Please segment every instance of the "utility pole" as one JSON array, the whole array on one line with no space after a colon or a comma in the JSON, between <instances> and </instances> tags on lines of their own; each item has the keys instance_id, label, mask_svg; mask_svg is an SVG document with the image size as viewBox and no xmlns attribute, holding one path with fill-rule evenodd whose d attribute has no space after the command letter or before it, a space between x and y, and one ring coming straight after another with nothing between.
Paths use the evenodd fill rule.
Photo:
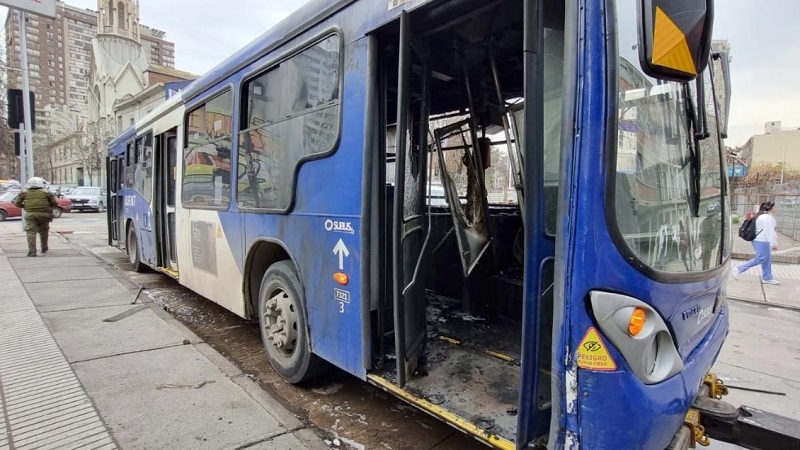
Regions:
<instances>
[{"instance_id":1,"label":"utility pole","mask_svg":"<svg viewBox=\"0 0 800 450\"><path fill-rule=\"evenodd\" d=\"M23 177L22 182L27 181L27 178L34 177L33 151L33 141L32 126L33 112L31 109L29 91L30 93L27 47L26 25L25 20L25 11L19 10L19 20L21 47L21 56L23 91L23 106L24 122L20 128L20 132L24 133L23 145L21 149L21 156L24 155L27 171L27 177Z\"/></svg>"},{"instance_id":2,"label":"utility pole","mask_svg":"<svg viewBox=\"0 0 800 450\"><path fill-rule=\"evenodd\" d=\"M23 118L23 122L19 125L19 130L14 133L15 134L20 133L20 180L23 185L27 181L28 177L27 178L28 169L25 157L26 153L26 145L25 143L26 139L24 129L24 121L28 119ZM2 65L0 65L0 68L4 69L7 71L16 71L28 73L22 69L13 68ZM26 104L24 102L23 106ZM25 93L22 94L25 96Z\"/></svg>"},{"instance_id":3,"label":"utility pole","mask_svg":"<svg viewBox=\"0 0 800 450\"><path fill-rule=\"evenodd\" d=\"M786 163L786 154L787 148L786 143L784 143L783 148L784 148L783 157L783 161L781 171L781 177L780 184L783 185L784 183L784 175Z\"/></svg>"}]
</instances>

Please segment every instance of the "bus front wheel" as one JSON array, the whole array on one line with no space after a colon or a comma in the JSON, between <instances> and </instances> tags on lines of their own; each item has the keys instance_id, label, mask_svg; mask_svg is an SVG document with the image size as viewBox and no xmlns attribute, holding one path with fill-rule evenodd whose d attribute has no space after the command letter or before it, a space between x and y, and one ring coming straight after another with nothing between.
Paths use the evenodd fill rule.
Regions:
<instances>
[{"instance_id":1,"label":"bus front wheel","mask_svg":"<svg viewBox=\"0 0 800 450\"><path fill-rule=\"evenodd\" d=\"M317 373L322 363L317 356L313 355L310 348L304 304L304 289L292 264L288 261L280 261L269 267L263 276L259 293L258 312L262 341L269 360L275 371L286 381L293 384L301 383L312 379Z\"/></svg>"}]
</instances>

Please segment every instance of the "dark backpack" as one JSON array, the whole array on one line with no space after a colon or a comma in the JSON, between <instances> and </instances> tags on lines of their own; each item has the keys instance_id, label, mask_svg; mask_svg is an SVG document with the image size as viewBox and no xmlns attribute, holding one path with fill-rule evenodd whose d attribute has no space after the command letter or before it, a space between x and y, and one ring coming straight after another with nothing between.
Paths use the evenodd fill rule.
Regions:
<instances>
[{"instance_id":1,"label":"dark backpack","mask_svg":"<svg viewBox=\"0 0 800 450\"><path fill-rule=\"evenodd\" d=\"M756 219L760 216L760 212L749 219L748 219L743 222L739 229L739 236L746 241L753 241L758 234L756 231Z\"/></svg>"}]
</instances>

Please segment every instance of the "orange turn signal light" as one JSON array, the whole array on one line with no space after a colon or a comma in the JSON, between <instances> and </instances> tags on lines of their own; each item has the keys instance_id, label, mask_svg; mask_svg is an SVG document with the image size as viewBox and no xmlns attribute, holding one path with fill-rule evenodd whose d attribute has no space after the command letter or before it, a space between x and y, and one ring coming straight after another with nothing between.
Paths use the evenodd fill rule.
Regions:
<instances>
[{"instance_id":1,"label":"orange turn signal light","mask_svg":"<svg viewBox=\"0 0 800 450\"><path fill-rule=\"evenodd\" d=\"M628 329L630 335L635 337L640 334L643 329L645 324L646 314L645 310L641 308L636 307L630 317Z\"/></svg>"},{"instance_id":2,"label":"orange turn signal light","mask_svg":"<svg viewBox=\"0 0 800 450\"><path fill-rule=\"evenodd\" d=\"M344 273L338 272L339 273L334 273L333 278L338 284L342 285L346 285L349 283L349 279L348 275Z\"/></svg>"}]
</instances>

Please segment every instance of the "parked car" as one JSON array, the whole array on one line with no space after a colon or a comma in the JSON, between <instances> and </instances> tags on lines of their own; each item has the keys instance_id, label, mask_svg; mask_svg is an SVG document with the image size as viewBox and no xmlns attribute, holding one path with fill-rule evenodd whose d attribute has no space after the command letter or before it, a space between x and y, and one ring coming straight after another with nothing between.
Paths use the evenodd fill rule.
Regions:
<instances>
[{"instance_id":1,"label":"parked car","mask_svg":"<svg viewBox=\"0 0 800 450\"><path fill-rule=\"evenodd\" d=\"M64 197L72 200L72 208L75 210L85 211L87 210L99 212L104 211L106 198L106 192L104 188L98 187L90 187L84 186L82 187L77 187Z\"/></svg>"},{"instance_id":2,"label":"parked car","mask_svg":"<svg viewBox=\"0 0 800 450\"><path fill-rule=\"evenodd\" d=\"M58 197L58 196L62 196L64 194L62 186L58 185L47 184L45 188L54 195Z\"/></svg>"},{"instance_id":3,"label":"parked car","mask_svg":"<svg viewBox=\"0 0 800 450\"><path fill-rule=\"evenodd\" d=\"M22 212L21 208L18 208L13 202L22 191L11 191L0 194L0 221L3 221L7 218L21 217ZM72 208L72 203L69 199L63 198L57 198L57 207L52 209L52 215L56 218L61 217L64 212L69 212Z\"/></svg>"},{"instance_id":4,"label":"parked car","mask_svg":"<svg viewBox=\"0 0 800 450\"><path fill-rule=\"evenodd\" d=\"M5 192L11 190L21 190L21 183L15 180L0 180L0 192Z\"/></svg>"}]
</instances>

